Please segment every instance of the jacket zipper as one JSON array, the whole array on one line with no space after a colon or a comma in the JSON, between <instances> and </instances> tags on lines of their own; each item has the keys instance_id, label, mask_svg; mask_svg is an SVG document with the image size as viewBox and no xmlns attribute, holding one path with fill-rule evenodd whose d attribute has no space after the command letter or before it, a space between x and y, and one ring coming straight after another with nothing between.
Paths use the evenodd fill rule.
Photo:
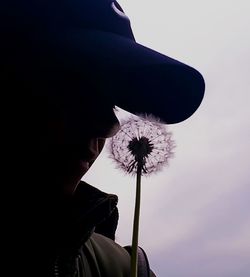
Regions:
<instances>
[{"instance_id":1,"label":"jacket zipper","mask_svg":"<svg viewBox=\"0 0 250 277\"><path fill-rule=\"evenodd\" d=\"M59 256L57 256L54 263L54 271L53 269L54 273L54 277L60 277L60 273L59 269L60 271L59 262Z\"/></svg>"},{"instance_id":2,"label":"jacket zipper","mask_svg":"<svg viewBox=\"0 0 250 277\"><path fill-rule=\"evenodd\" d=\"M77 276L78 268L77 263L79 263L79 255L75 256L71 256L72 260L70 259L62 260L62 256L58 255L55 260L54 264L53 273L53 277L75 276Z\"/></svg>"}]
</instances>

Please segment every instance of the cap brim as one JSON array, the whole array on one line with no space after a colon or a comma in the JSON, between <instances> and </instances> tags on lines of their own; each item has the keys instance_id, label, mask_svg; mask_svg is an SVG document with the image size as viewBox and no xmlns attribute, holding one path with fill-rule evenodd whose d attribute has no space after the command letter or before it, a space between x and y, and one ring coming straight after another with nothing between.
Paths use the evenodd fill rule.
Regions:
<instances>
[{"instance_id":1,"label":"cap brim","mask_svg":"<svg viewBox=\"0 0 250 277\"><path fill-rule=\"evenodd\" d=\"M108 97L112 97L116 105L132 113L145 113L152 114L169 124L180 122L190 117L198 108L203 98L205 87L204 80L201 74L195 69L187 65L139 44L132 40L112 33L93 30L77 29L79 30L71 30L53 35L53 46L55 49L57 60L61 60L65 68L74 68L74 71L84 74L87 72L100 75L102 90Z\"/></svg>"}]
</instances>

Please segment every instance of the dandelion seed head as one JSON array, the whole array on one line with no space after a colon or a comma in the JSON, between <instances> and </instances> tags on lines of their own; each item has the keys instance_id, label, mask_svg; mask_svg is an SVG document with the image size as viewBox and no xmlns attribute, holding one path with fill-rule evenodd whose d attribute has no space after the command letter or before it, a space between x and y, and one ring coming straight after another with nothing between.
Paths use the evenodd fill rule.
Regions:
<instances>
[{"instance_id":1,"label":"dandelion seed head","mask_svg":"<svg viewBox=\"0 0 250 277\"><path fill-rule=\"evenodd\" d=\"M162 167L168 164L169 158L173 157L173 149L175 145L172 139L172 133L167 131L166 125L161 123L159 120L151 116L145 116L143 117L133 117L121 122L121 128L117 134L110 139L109 147L110 149L110 156L116 163L119 168L130 174L135 175L139 166L142 168L142 175L148 176L149 175L157 172L162 169Z\"/></svg>"}]
</instances>

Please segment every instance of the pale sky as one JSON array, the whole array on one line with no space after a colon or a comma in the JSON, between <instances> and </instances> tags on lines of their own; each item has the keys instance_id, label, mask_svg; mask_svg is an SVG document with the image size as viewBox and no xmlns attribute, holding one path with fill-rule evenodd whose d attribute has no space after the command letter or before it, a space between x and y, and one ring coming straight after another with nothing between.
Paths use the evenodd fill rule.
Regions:
<instances>
[{"instance_id":1,"label":"pale sky","mask_svg":"<svg viewBox=\"0 0 250 277\"><path fill-rule=\"evenodd\" d=\"M137 42L171 57L193 66L201 72L206 82L206 92L202 104L193 116L183 122L168 126L177 145L174 158L170 160L169 165L156 175L142 180L142 197L139 244L146 250L152 268L158 277L250 277L250 108L250 0L206 0L177 0L173 1L161 0L120 0L119 2L130 19ZM116 169L105 148L95 164L83 179L104 191L117 194L119 198L120 219L117 234L117 241L123 245L131 244L135 186L135 179ZM128 113L121 111L117 117L126 118Z\"/></svg>"}]
</instances>

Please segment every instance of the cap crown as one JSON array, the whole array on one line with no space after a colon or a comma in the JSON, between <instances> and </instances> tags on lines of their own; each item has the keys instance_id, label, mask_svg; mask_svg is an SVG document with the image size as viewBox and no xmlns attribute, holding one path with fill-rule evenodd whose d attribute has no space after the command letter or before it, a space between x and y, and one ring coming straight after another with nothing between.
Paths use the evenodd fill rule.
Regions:
<instances>
[{"instance_id":1,"label":"cap crown","mask_svg":"<svg viewBox=\"0 0 250 277\"><path fill-rule=\"evenodd\" d=\"M9 27L17 25L17 28L25 28L26 33L28 29L35 31L59 29L77 29L81 28L94 29L118 34L134 40L134 37L130 25L130 21L118 3L112 0L65 0L61 1L57 0L33 1L30 0L22 1L13 0L11 5L7 3L1 4L1 9L5 18L11 19L11 24L6 25Z\"/></svg>"}]
</instances>

